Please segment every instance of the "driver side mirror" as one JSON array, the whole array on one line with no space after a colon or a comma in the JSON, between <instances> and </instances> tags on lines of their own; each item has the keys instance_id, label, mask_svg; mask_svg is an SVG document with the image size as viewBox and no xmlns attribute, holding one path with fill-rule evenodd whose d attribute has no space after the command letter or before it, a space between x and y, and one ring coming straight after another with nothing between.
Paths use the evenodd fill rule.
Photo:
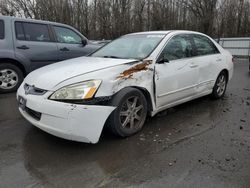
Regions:
<instances>
[{"instance_id":1,"label":"driver side mirror","mask_svg":"<svg viewBox=\"0 0 250 188\"><path fill-rule=\"evenodd\" d=\"M82 45L83 47L87 45L87 40L83 39L82 41Z\"/></svg>"},{"instance_id":2,"label":"driver side mirror","mask_svg":"<svg viewBox=\"0 0 250 188\"><path fill-rule=\"evenodd\" d=\"M165 55L161 55L158 60L157 62L158 64L162 64L169 63L169 61Z\"/></svg>"}]
</instances>

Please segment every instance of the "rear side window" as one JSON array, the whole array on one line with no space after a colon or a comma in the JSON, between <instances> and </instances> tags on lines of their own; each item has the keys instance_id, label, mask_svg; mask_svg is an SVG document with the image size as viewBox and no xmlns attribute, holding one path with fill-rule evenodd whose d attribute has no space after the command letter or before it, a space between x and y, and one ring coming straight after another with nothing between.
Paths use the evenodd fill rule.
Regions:
<instances>
[{"instance_id":1,"label":"rear side window","mask_svg":"<svg viewBox=\"0 0 250 188\"><path fill-rule=\"evenodd\" d=\"M197 56L206 55L215 54L219 53L219 50L217 48L210 39L204 36L200 35L193 35L194 43L195 43Z\"/></svg>"},{"instance_id":2,"label":"rear side window","mask_svg":"<svg viewBox=\"0 0 250 188\"><path fill-rule=\"evenodd\" d=\"M16 38L19 40L25 40L25 37L22 24L21 22L16 22L15 25Z\"/></svg>"},{"instance_id":3,"label":"rear side window","mask_svg":"<svg viewBox=\"0 0 250 188\"><path fill-rule=\"evenodd\" d=\"M43 42L48 42L52 40L50 38L48 26L45 24L30 23L24 22L17 22L15 23L16 31L16 36L18 40L34 41Z\"/></svg>"},{"instance_id":4,"label":"rear side window","mask_svg":"<svg viewBox=\"0 0 250 188\"><path fill-rule=\"evenodd\" d=\"M0 20L0 39L4 39L4 24L3 20Z\"/></svg>"}]
</instances>

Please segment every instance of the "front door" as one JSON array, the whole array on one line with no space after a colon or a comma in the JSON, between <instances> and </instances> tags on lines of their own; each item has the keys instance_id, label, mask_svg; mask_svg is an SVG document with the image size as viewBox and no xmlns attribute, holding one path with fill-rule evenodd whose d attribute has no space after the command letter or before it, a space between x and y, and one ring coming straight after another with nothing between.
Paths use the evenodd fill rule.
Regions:
<instances>
[{"instance_id":1,"label":"front door","mask_svg":"<svg viewBox=\"0 0 250 188\"><path fill-rule=\"evenodd\" d=\"M167 43L165 47L160 56L160 60L162 56L167 61L164 63L156 63L155 68L155 80L156 98L156 102L157 108L163 107L171 104L188 98L195 94L195 90L194 88L197 83L198 70L198 66L196 62L192 58L194 54L193 51L193 46L190 39L185 35L177 35L170 39Z\"/></svg>"},{"instance_id":2,"label":"front door","mask_svg":"<svg viewBox=\"0 0 250 188\"><path fill-rule=\"evenodd\" d=\"M72 29L60 26L53 26L54 31L56 36L57 44L59 51L59 59L60 61L64 60L78 57L82 56L87 55L88 51L84 49L85 47L82 42L84 39L78 34L74 31Z\"/></svg>"}]
</instances>

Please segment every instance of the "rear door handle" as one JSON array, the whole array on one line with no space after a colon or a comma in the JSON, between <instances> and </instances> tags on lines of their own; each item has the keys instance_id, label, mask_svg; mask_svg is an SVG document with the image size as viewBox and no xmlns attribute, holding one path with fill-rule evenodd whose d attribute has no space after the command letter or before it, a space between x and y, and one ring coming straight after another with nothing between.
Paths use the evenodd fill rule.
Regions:
<instances>
[{"instance_id":1,"label":"rear door handle","mask_svg":"<svg viewBox=\"0 0 250 188\"><path fill-rule=\"evenodd\" d=\"M194 68L198 67L198 65L193 63L192 62L189 66L191 67L189 68Z\"/></svg>"},{"instance_id":2,"label":"rear door handle","mask_svg":"<svg viewBox=\"0 0 250 188\"><path fill-rule=\"evenodd\" d=\"M21 46L16 47L19 49L26 50L30 48L25 45L23 45Z\"/></svg>"},{"instance_id":3,"label":"rear door handle","mask_svg":"<svg viewBox=\"0 0 250 188\"><path fill-rule=\"evenodd\" d=\"M68 48L64 47L65 48L61 48L60 51L70 51Z\"/></svg>"},{"instance_id":4,"label":"rear door handle","mask_svg":"<svg viewBox=\"0 0 250 188\"><path fill-rule=\"evenodd\" d=\"M217 62L221 62L223 60L221 58L217 58L216 61Z\"/></svg>"}]
</instances>

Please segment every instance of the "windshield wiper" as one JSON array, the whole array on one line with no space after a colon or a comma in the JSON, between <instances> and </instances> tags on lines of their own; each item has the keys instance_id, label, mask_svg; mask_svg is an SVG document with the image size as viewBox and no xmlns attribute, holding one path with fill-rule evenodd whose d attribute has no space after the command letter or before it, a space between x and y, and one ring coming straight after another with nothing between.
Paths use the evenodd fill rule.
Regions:
<instances>
[{"instance_id":1,"label":"windshield wiper","mask_svg":"<svg viewBox=\"0 0 250 188\"><path fill-rule=\"evenodd\" d=\"M115 56L109 55L105 55L107 56L99 56L103 58L108 58L121 59L134 59L142 61L143 59L136 58L126 57L128 58Z\"/></svg>"},{"instance_id":2,"label":"windshield wiper","mask_svg":"<svg viewBox=\"0 0 250 188\"><path fill-rule=\"evenodd\" d=\"M108 56L101 56L104 58L114 58L119 59L121 57L113 56L109 55L111 56L106 55Z\"/></svg>"}]
</instances>

